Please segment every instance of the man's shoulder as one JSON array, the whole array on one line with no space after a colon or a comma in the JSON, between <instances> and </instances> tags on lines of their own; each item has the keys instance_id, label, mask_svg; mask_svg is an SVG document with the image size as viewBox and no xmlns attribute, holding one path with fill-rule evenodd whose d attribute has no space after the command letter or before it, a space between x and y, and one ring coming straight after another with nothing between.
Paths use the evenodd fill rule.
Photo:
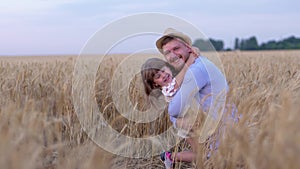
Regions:
<instances>
[{"instance_id":1,"label":"man's shoulder","mask_svg":"<svg viewBox=\"0 0 300 169\"><path fill-rule=\"evenodd\" d=\"M195 60L194 65L193 63L190 67L194 68L198 69L196 68L212 69L217 68L215 64L206 57L204 56L200 56Z\"/></svg>"},{"instance_id":2,"label":"man's shoulder","mask_svg":"<svg viewBox=\"0 0 300 169\"><path fill-rule=\"evenodd\" d=\"M203 68L205 60L206 59L202 56L199 56L196 60L195 58L195 62L190 66L191 70L196 69L198 69Z\"/></svg>"},{"instance_id":3,"label":"man's shoulder","mask_svg":"<svg viewBox=\"0 0 300 169\"><path fill-rule=\"evenodd\" d=\"M207 72L205 63L204 58L199 58L203 56L199 56L192 65L191 65L186 73L186 77L188 77L192 78L202 76L200 77L205 77L207 76Z\"/></svg>"}]
</instances>

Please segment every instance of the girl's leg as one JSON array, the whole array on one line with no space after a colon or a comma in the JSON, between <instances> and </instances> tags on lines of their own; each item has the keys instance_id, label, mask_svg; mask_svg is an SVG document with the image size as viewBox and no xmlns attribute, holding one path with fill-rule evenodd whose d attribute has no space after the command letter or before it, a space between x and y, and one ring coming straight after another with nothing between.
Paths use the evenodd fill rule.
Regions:
<instances>
[{"instance_id":1,"label":"girl's leg","mask_svg":"<svg viewBox=\"0 0 300 169\"><path fill-rule=\"evenodd\" d=\"M192 151L185 151L174 153L172 153L172 159L174 159L176 161L193 162L195 162L197 156L196 152L198 147L197 144L196 139L194 138L186 138L187 143L190 144Z\"/></svg>"},{"instance_id":2,"label":"girl's leg","mask_svg":"<svg viewBox=\"0 0 300 169\"><path fill-rule=\"evenodd\" d=\"M194 162L194 161L196 158L196 154L194 152L190 151L181 151L183 152L172 153L172 159L174 159L174 161L181 162Z\"/></svg>"}]
</instances>

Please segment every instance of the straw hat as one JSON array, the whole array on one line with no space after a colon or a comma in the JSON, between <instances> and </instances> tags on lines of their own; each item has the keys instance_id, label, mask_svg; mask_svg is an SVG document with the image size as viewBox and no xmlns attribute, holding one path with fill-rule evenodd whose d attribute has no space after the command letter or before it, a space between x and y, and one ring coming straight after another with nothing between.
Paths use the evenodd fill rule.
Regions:
<instances>
[{"instance_id":1,"label":"straw hat","mask_svg":"<svg viewBox=\"0 0 300 169\"><path fill-rule=\"evenodd\" d=\"M159 38L156 42L156 46L159 51L162 52L162 43L165 38L169 37L173 37L178 38L185 42L186 43L191 46L192 44L192 42L189 36L186 35L181 32L178 31L172 28L167 28L164 33L162 37Z\"/></svg>"}]
</instances>

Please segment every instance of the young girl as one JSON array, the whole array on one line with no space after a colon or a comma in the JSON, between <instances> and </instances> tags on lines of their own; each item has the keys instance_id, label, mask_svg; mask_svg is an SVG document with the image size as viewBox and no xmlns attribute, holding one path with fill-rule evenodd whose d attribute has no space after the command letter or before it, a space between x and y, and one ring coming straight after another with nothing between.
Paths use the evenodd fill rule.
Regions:
<instances>
[{"instance_id":1,"label":"young girl","mask_svg":"<svg viewBox=\"0 0 300 169\"><path fill-rule=\"evenodd\" d=\"M155 96L159 95L153 91L157 89L161 92L158 94L163 94L167 102L169 102L175 94L179 88L184 78L185 73L190 65L193 64L199 53L199 50L194 50L197 52L192 53L188 60L187 59L186 65L175 77L173 76L174 70L172 66L167 62L161 59L155 58L148 59L143 65L141 72L143 82L145 89L146 94L149 95L153 94ZM184 118L175 118L170 116L171 121L172 121L175 128L177 128L179 136L186 139L189 144L191 145L192 151L187 151L179 152L175 153L165 152L161 154L161 158L164 162L167 168L172 168L174 161L179 161L192 162L196 159L196 154L197 144L195 139L190 136L188 131L176 126L183 126Z\"/></svg>"},{"instance_id":2,"label":"young girl","mask_svg":"<svg viewBox=\"0 0 300 169\"><path fill-rule=\"evenodd\" d=\"M149 59L143 64L141 74L142 76L146 94L149 95L153 90L158 89L162 91L158 94L154 93L155 97L156 96L160 94L164 94L165 97L167 102L169 102L176 92L181 84L184 78L184 76L189 66L194 63L195 59L200 55L200 51L197 47L193 47L193 52L187 61L186 64L180 72L174 77L173 76L176 72L174 68L167 62L163 60L157 58L153 58Z\"/></svg>"}]
</instances>

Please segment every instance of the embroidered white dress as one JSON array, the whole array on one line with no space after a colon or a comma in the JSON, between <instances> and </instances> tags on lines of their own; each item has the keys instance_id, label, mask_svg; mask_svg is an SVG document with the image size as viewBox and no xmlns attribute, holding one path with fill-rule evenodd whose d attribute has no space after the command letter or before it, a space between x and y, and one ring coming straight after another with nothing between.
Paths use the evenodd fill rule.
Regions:
<instances>
[{"instance_id":1,"label":"embroidered white dress","mask_svg":"<svg viewBox=\"0 0 300 169\"><path fill-rule=\"evenodd\" d=\"M177 89L175 89L176 81L176 80L174 77L171 82L171 84L170 82L167 86L163 86L162 88L162 92L165 97L165 100L168 102L170 102L172 98L175 94L177 91Z\"/></svg>"}]
</instances>

